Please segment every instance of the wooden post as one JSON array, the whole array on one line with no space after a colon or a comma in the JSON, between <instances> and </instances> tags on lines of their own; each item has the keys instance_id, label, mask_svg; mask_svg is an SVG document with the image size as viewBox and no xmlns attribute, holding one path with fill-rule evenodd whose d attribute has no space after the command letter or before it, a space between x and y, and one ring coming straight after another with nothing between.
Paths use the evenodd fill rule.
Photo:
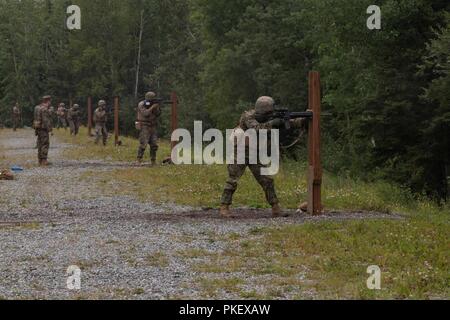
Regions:
<instances>
[{"instance_id":1,"label":"wooden post","mask_svg":"<svg viewBox=\"0 0 450 320\"><path fill-rule=\"evenodd\" d=\"M87 123L88 129L88 136L91 137L92 135L92 101L92 97L88 97L87 107L88 117L88 125Z\"/></svg>"},{"instance_id":2,"label":"wooden post","mask_svg":"<svg viewBox=\"0 0 450 320\"><path fill-rule=\"evenodd\" d=\"M309 125L309 154L308 191L308 213L312 215L318 215L322 213L323 209L321 200L322 171L320 150L321 146L320 140L321 136L320 128L321 112L321 100L320 77L318 72L313 71L309 73L309 109L313 111L313 117Z\"/></svg>"},{"instance_id":3,"label":"wooden post","mask_svg":"<svg viewBox=\"0 0 450 320\"><path fill-rule=\"evenodd\" d=\"M178 114L177 109L178 105L178 101L176 92L172 92L171 99L172 103L171 116L171 130L172 134L177 128L178 130ZM171 142L171 149L174 150L172 149L176 146L176 142Z\"/></svg>"},{"instance_id":4,"label":"wooden post","mask_svg":"<svg viewBox=\"0 0 450 320\"><path fill-rule=\"evenodd\" d=\"M118 146L119 144L119 111L120 105L119 98L117 95L114 99L114 124L115 142L115 146Z\"/></svg>"}]
</instances>

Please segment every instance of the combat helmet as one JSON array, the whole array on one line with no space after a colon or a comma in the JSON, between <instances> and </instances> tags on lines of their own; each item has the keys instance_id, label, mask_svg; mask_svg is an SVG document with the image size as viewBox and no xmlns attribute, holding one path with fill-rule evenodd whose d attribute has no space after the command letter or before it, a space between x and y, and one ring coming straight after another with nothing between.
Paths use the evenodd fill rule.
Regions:
<instances>
[{"instance_id":1,"label":"combat helmet","mask_svg":"<svg viewBox=\"0 0 450 320\"><path fill-rule=\"evenodd\" d=\"M106 101L104 100L100 100L98 103L98 105L99 107L106 106Z\"/></svg>"},{"instance_id":2,"label":"combat helmet","mask_svg":"<svg viewBox=\"0 0 450 320\"><path fill-rule=\"evenodd\" d=\"M150 91L151 92L147 92L145 96L146 101L147 100L151 100L156 98L156 94L155 93Z\"/></svg>"},{"instance_id":3,"label":"combat helmet","mask_svg":"<svg viewBox=\"0 0 450 320\"><path fill-rule=\"evenodd\" d=\"M255 105L256 114L259 115L266 115L271 113L275 110L274 109L275 102L273 98L266 96L259 97Z\"/></svg>"}]
</instances>

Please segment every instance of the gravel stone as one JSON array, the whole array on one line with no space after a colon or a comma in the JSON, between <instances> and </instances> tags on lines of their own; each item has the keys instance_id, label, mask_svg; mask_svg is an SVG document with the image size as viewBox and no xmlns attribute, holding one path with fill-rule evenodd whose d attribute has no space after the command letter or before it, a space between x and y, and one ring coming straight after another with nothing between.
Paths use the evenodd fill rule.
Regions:
<instances>
[{"instance_id":1,"label":"gravel stone","mask_svg":"<svg viewBox=\"0 0 450 320\"><path fill-rule=\"evenodd\" d=\"M244 239L252 236L248 233L256 227L275 227L287 224L297 224L327 220L382 218L393 218L393 216L366 212L353 213L331 212L319 217L313 217L297 214L285 219L272 219L268 210L241 209L238 218L229 220L222 219L216 210L204 210L167 203L162 205L141 201L128 195L114 194L99 190L96 184L79 178L86 173L101 170L106 172L132 166L128 163L116 163L109 161L75 161L63 158L63 151L71 146L58 141L57 136L51 137L50 157L54 165L46 169L37 167L34 131L30 130L11 131L3 130L0 134L0 167L22 166L26 169L17 175L15 181L0 181L0 298L9 299L168 299L178 297L193 299L206 298L197 284L199 276L222 277L243 277L255 286L243 286L245 290L263 291L264 287L258 284L263 280L270 280L270 276L255 277L240 273L228 274L199 274L192 266L203 262L203 258L188 259L181 254L187 250L198 249L219 253L230 245L225 238L228 234L237 233ZM81 268L81 291L72 291L67 288L67 267L75 265ZM235 293L222 291L221 299L240 299ZM299 275L300 279L306 279L307 275ZM305 292L305 296L311 296L312 292Z\"/></svg>"}]
</instances>

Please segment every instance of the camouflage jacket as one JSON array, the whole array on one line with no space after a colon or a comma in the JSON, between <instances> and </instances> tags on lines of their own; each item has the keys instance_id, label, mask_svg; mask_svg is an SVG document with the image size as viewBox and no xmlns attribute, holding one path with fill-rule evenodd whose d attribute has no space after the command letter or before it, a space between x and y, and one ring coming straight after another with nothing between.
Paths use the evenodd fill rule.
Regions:
<instances>
[{"instance_id":1,"label":"camouflage jacket","mask_svg":"<svg viewBox=\"0 0 450 320\"><path fill-rule=\"evenodd\" d=\"M157 119L161 114L161 110L159 105L155 103L152 107L148 108L145 105L145 101L141 101L138 106L138 112L137 119L141 124L142 125L154 127L157 126Z\"/></svg>"},{"instance_id":2,"label":"camouflage jacket","mask_svg":"<svg viewBox=\"0 0 450 320\"><path fill-rule=\"evenodd\" d=\"M66 114L66 109L63 107L58 107L57 111L57 115L60 117L64 117Z\"/></svg>"},{"instance_id":3,"label":"camouflage jacket","mask_svg":"<svg viewBox=\"0 0 450 320\"><path fill-rule=\"evenodd\" d=\"M20 109L16 106L14 106L13 109L13 115L15 116L19 116L21 112L20 113Z\"/></svg>"},{"instance_id":4,"label":"camouflage jacket","mask_svg":"<svg viewBox=\"0 0 450 320\"><path fill-rule=\"evenodd\" d=\"M39 105L35 107L34 120L34 128L37 129L41 129L51 131L52 129L52 122L51 115L52 117L50 110L46 107L42 105Z\"/></svg>"},{"instance_id":5,"label":"camouflage jacket","mask_svg":"<svg viewBox=\"0 0 450 320\"><path fill-rule=\"evenodd\" d=\"M93 119L96 124L106 124L107 120L107 114L105 109L97 108L94 113L94 119Z\"/></svg>"},{"instance_id":6,"label":"camouflage jacket","mask_svg":"<svg viewBox=\"0 0 450 320\"><path fill-rule=\"evenodd\" d=\"M69 109L67 113L67 118L70 120L77 120L79 117L80 113L79 109L73 107Z\"/></svg>"},{"instance_id":7,"label":"camouflage jacket","mask_svg":"<svg viewBox=\"0 0 450 320\"><path fill-rule=\"evenodd\" d=\"M245 131L250 129L254 129L257 131L262 129L266 129L268 130L272 129L270 122L260 123L256 118L256 113L255 109L250 111L246 111L241 117L239 123L239 128ZM290 121L292 128L299 128L304 129L309 121L306 119L294 119Z\"/></svg>"},{"instance_id":8,"label":"camouflage jacket","mask_svg":"<svg viewBox=\"0 0 450 320\"><path fill-rule=\"evenodd\" d=\"M238 128L236 128L230 138L238 143L245 143L246 148L251 148L250 142L249 138L245 136L245 131L252 129L256 130L257 132L260 130L269 130L268 134L268 138L267 145L270 146L271 144L270 134L270 130L274 129L270 121L264 122L265 123L259 122L256 118L256 111L254 110L244 112L240 119ZM302 130L306 130L308 121L307 119L294 119L290 121L292 130L298 128ZM259 149L259 139L253 147ZM242 128L242 131L237 130Z\"/></svg>"}]
</instances>

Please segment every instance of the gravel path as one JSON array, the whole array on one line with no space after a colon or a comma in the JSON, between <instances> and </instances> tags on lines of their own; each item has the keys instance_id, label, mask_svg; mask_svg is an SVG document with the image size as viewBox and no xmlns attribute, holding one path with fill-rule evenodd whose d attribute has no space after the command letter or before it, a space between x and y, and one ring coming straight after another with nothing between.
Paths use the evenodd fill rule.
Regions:
<instances>
[{"instance_id":1,"label":"gravel path","mask_svg":"<svg viewBox=\"0 0 450 320\"><path fill-rule=\"evenodd\" d=\"M36 167L35 137L32 130L22 130L15 133L8 130L0 130L0 168L21 165L26 169L17 176L15 181L0 181L0 299L134 299L205 298L201 289L196 285L199 275L191 263L201 263L201 259L187 259L185 253L189 250L198 249L210 252L219 252L227 247L226 236L232 233L247 238L255 227L303 223L307 221L350 219L386 218L391 216L368 213L331 213L318 218L295 214L288 219L271 219L268 211L242 210L237 219L229 220L221 219L215 210L203 211L171 204L159 205L141 201L125 195L109 196L99 191L95 184L79 178L86 172L115 170L131 164L96 161L73 161L62 158L64 149L71 146L59 142L56 137L52 137L50 155L53 166L45 169ZM78 291L68 290L66 269L74 264L82 270L82 288ZM240 297L233 292L223 292L222 299L235 299Z\"/></svg>"}]
</instances>

